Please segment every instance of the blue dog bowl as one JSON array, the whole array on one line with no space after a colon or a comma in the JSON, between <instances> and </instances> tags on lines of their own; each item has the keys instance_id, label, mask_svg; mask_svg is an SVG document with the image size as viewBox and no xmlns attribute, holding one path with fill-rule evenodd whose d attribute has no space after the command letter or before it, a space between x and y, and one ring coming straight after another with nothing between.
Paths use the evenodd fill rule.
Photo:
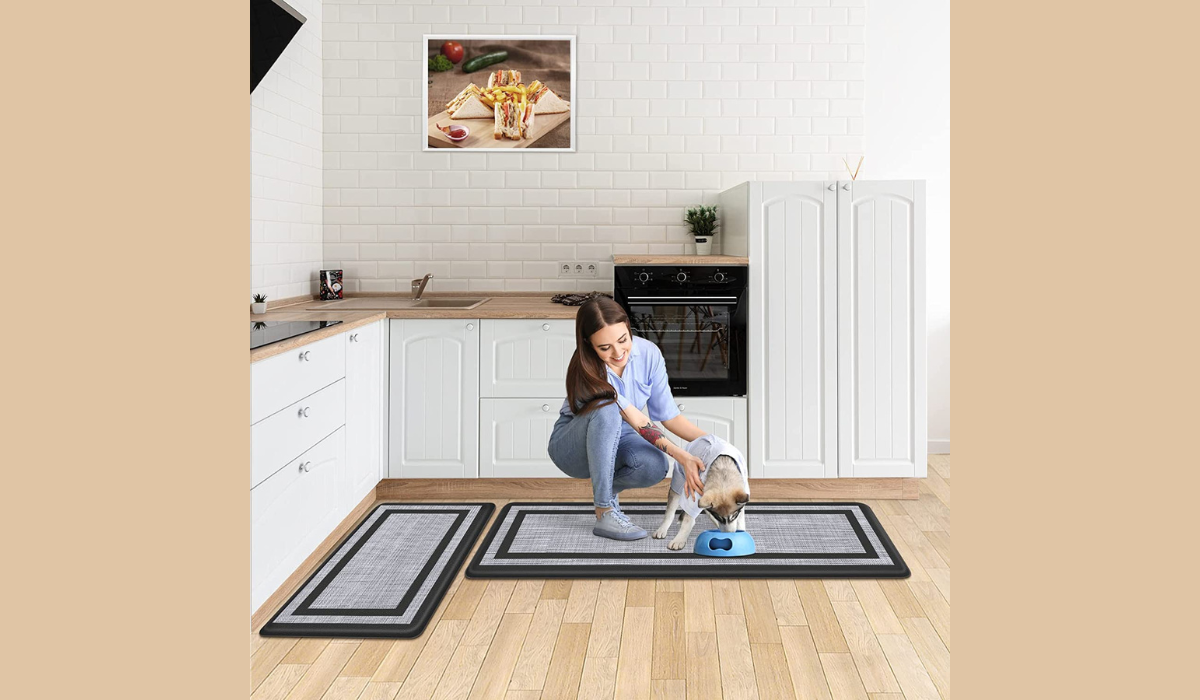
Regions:
<instances>
[{"instance_id":1,"label":"blue dog bowl","mask_svg":"<svg viewBox=\"0 0 1200 700\"><path fill-rule=\"evenodd\" d=\"M756 548L752 537L747 531L725 532L716 529L705 531L697 536L694 547L694 554L717 557L735 557L755 554Z\"/></svg>"}]
</instances>

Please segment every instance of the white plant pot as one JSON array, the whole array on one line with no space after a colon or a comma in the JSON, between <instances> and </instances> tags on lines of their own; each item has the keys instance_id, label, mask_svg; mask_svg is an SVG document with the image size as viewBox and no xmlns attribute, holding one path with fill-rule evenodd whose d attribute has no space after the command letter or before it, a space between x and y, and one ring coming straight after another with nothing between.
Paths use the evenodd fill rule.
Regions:
<instances>
[{"instance_id":1,"label":"white plant pot","mask_svg":"<svg viewBox=\"0 0 1200 700\"><path fill-rule=\"evenodd\" d=\"M712 236L706 237L695 237L696 247L696 255L711 255L712 245Z\"/></svg>"},{"instance_id":2,"label":"white plant pot","mask_svg":"<svg viewBox=\"0 0 1200 700\"><path fill-rule=\"evenodd\" d=\"M266 301L261 303L252 303L251 306L252 310L252 314L262 314L266 312L267 306Z\"/></svg>"}]
</instances>

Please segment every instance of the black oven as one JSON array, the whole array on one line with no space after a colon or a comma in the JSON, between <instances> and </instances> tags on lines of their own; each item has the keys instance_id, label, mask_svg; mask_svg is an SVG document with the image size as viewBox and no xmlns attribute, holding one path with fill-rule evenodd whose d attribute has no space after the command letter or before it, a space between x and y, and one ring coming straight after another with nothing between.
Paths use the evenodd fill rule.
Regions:
<instances>
[{"instance_id":1,"label":"black oven","mask_svg":"<svg viewBox=\"0 0 1200 700\"><path fill-rule=\"evenodd\" d=\"M663 353L672 393L677 396L742 396L746 395L748 303L747 266L646 265L616 265L613 295L629 316L633 333L654 342Z\"/></svg>"}]
</instances>

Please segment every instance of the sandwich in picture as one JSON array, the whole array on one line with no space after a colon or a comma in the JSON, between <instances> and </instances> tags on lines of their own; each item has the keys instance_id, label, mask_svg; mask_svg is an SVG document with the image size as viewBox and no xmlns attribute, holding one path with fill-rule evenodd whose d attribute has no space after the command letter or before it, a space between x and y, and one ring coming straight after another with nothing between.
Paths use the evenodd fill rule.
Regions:
<instances>
[{"instance_id":1,"label":"sandwich in picture","mask_svg":"<svg viewBox=\"0 0 1200 700\"><path fill-rule=\"evenodd\" d=\"M464 88L447 106L447 112L452 119L466 119L493 118L493 110L481 100L482 90L473 83Z\"/></svg>"},{"instance_id":2,"label":"sandwich in picture","mask_svg":"<svg viewBox=\"0 0 1200 700\"><path fill-rule=\"evenodd\" d=\"M563 113L569 111L569 102L564 100L538 80L534 80L528 88L528 100L535 105L538 113L543 114L550 114Z\"/></svg>"},{"instance_id":3,"label":"sandwich in picture","mask_svg":"<svg viewBox=\"0 0 1200 700\"><path fill-rule=\"evenodd\" d=\"M533 127L534 111L536 107L523 98L521 99L495 103L494 113L494 128L493 137L497 140L503 137L513 140L519 140L527 138Z\"/></svg>"},{"instance_id":4,"label":"sandwich in picture","mask_svg":"<svg viewBox=\"0 0 1200 700\"><path fill-rule=\"evenodd\" d=\"M498 70L491 73L488 80L488 88L508 86L515 86L521 82L521 72L516 70Z\"/></svg>"}]
</instances>

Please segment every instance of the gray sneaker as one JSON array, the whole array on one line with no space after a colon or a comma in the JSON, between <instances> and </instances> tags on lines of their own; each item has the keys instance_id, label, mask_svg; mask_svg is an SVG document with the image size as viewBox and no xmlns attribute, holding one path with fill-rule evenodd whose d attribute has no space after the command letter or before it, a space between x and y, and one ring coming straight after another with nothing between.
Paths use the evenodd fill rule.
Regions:
<instances>
[{"instance_id":1,"label":"gray sneaker","mask_svg":"<svg viewBox=\"0 0 1200 700\"><path fill-rule=\"evenodd\" d=\"M607 510L596 523L593 529L593 534L602 537L618 540L635 540L644 538L648 536L647 531L635 525L624 515L613 510Z\"/></svg>"}]
</instances>

